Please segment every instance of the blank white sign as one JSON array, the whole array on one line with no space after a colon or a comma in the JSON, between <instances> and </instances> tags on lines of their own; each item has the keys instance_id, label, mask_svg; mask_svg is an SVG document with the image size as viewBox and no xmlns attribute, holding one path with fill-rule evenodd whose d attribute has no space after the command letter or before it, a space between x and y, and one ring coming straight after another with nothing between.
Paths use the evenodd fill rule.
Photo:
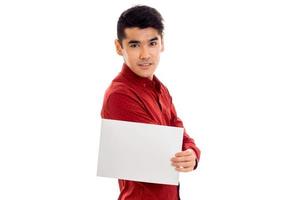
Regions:
<instances>
[{"instance_id":1,"label":"blank white sign","mask_svg":"<svg viewBox=\"0 0 300 200\"><path fill-rule=\"evenodd\" d=\"M176 153L181 151L183 136L183 128L131 122L102 119L100 143L97 175L99 176L144 182L177 185L178 185L179 179L179 174L171 164L170 160Z\"/></svg>"}]
</instances>

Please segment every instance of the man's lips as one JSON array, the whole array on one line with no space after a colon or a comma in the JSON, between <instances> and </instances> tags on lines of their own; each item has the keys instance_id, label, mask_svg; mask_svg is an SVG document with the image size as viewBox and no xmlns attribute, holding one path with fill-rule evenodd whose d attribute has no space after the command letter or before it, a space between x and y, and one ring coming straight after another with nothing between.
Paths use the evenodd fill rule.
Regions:
<instances>
[{"instance_id":1,"label":"man's lips","mask_svg":"<svg viewBox=\"0 0 300 200\"><path fill-rule=\"evenodd\" d=\"M147 67L152 65L152 63L138 63L138 66L143 67Z\"/></svg>"}]
</instances>

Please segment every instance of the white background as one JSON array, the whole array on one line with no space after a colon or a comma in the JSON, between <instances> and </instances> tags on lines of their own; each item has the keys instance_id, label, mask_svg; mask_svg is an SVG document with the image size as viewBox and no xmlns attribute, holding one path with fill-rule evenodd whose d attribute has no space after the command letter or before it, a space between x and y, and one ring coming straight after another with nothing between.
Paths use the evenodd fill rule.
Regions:
<instances>
[{"instance_id":1,"label":"white background","mask_svg":"<svg viewBox=\"0 0 300 200\"><path fill-rule=\"evenodd\" d=\"M165 51L162 56L159 68L156 74L169 89L173 97L178 114L183 120L188 133L196 140L197 144L202 150L202 155L198 170L188 174L181 174L181 195L184 200L243 199L299 199L300 171L299 148L300 120L300 69L300 8L297 1L286 0L218 1L214 0L206 1L69 1L65 0L39 1L27 1L1 0L0 5L0 186L0 199L7 200L29 199L33 200L76 199L117 199L118 191L117 181L113 179L96 177L97 161L100 132L100 113L103 95L111 80L121 70L122 58L116 55L113 44L116 34L116 23L121 12L134 4L145 3L158 9L165 19Z\"/></svg>"}]
</instances>

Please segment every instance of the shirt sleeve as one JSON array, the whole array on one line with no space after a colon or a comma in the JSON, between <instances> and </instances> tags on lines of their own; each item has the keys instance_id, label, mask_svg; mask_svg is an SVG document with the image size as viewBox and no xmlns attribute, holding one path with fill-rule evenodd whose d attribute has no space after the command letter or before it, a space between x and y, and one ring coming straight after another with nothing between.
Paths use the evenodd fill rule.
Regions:
<instances>
[{"instance_id":1,"label":"shirt sleeve","mask_svg":"<svg viewBox=\"0 0 300 200\"><path fill-rule=\"evenodd\" d=\"M177 115L175 107L171 101L171 111L172 119L174 126L179 127L180 127L184 128L183 144L182 149L183 150L192 149L196 154L197 159L196 161L196 165L194 169L196 169L200 158L201 153L200 149L196 146L194 139L189 136L186 131L186 129L185 129L182 121Z\"/></svg>"}]
</instances>

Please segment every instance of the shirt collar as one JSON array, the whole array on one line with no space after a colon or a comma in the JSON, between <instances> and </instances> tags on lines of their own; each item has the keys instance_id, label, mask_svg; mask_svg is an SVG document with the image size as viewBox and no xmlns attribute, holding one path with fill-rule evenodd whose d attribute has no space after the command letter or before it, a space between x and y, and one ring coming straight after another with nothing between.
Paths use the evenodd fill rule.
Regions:
<instances>
[{"instance_id":1,"label":"shirt collar","mask_svg":"<svg viewBox=\"0 0 300 200\"><path fill-rule=\"evenodd\" d=\"M157 91L160 92L161 87L161 83L155 75L153 76L153 80L151 80L147 78L141 77L136 74L124 63L122 69L121 73L124 77L130 81L135 83L139 86L144 87L149 87L153 88Z\"/></svg>"}]
</instances>

